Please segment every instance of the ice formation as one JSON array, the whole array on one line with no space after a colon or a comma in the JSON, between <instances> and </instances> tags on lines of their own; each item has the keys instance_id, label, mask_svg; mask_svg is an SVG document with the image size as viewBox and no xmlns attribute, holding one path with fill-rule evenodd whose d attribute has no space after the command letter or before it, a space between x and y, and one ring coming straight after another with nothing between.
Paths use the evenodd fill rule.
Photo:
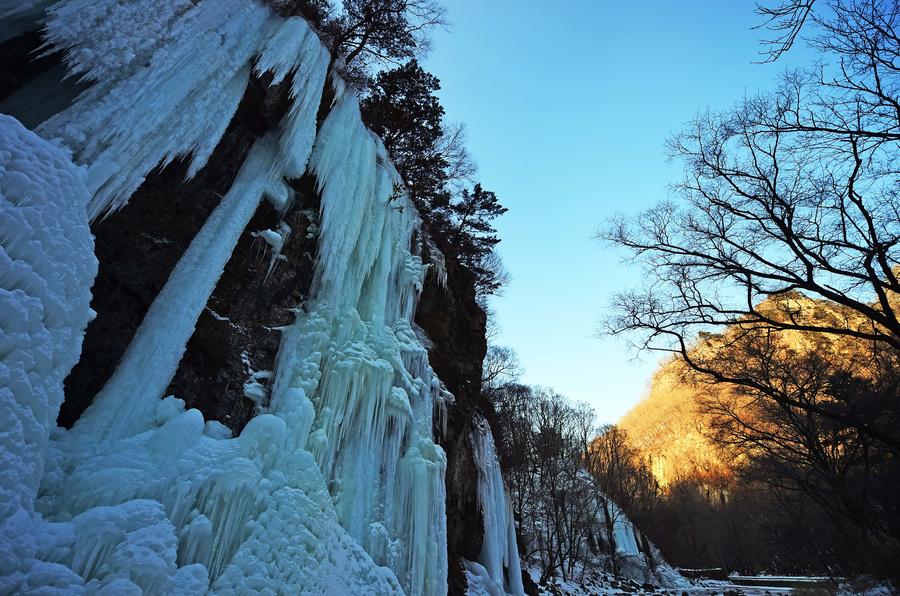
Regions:
<instances>
[{"instance_id":1,"label":"ice formation","mask_svg":"<svg viewBox=\"0 0 900 596\"><path fill-rule=\"evenodd\" d=\"M410 325L425 269L420 259L409 250L419 221L407 197L400 210L390 198L399 179L380 141L362 125L355 95L338 84L336 104L323 124L309 163L319 182L322 199L320 248L311 301L283 337L269 411L287 420L296 431L296 445L309 448L331 488L337 514L346 530L381 564L392 568L409 594L436 594L446 592L446 527L444 483L445 455L431 439L436 379L428 364L427 354Z\"/></svg>"},{"instance_id":2,"label":"ice formation","mask_svg":"<svg viewBox=\"0 0 900 596\"><path fill-rule=\"evenodd\" d=\"M419 221L407 197L390 200L401 182L380 141L361 124L356 97L333 77L335 103L317 135L315 122L331 58L302 18L279 18L261 3L238 0L145 2L62 0L49 7L45 23L49 44L65 51L69 72L93 83L76 100L41 123L35 132L70 151L70 156L6 117L2 133L18 141L3 144L3 300L17 306L3 309L4 428L19 429L19 437L4 433L3 456L16 477L2 480L12 505L4 510L0 592L54 587L68 592L227 593L269 592L442 594L446 589L445 455L432 439L433 413L446 397L411 322L426 269L417 253ZM192 174L207 161L239 103L253 69L291 82L292 104L280 125L255 143L232 186L189 246L151 307L112 377L71 431L53 429L64 377L78 357L81 333L89 318L89 289L95 269L87 221L122 206L153 167L190 154ZM317 176L322 198L320 246L312 297L285 333L270 394L251 386L262 408L237 437L172 396L161 400L195 326L238 239L263 197L284 210L292 198L284 179L299 177L307 168ZM266 237L278 257L276 231Z\"/></svg>"},{"instance_id":3,"label":"ice formation","mask_svg":"<svg viewBox=\"0 0 900 596\"><path fill-rule=\"evenodd\" d=\"M479 589L492 596L500 596L504 594L523 595L524 590L516 537L516 532L509 495L505 488L491 431L487 421L480 416L470 437L478 476L477 497L482 514L484 531L480 555L478 562L467 562L467 574L473 586L478 585Z\"/></svg>"},{"instance_id":4,"label":"ice formation","mask_svg":"<svg viewBox=\"0 0 900 596\"><path fill-rule=\"evenodd\" d=\"M42 476L49 436L63 399L62 382L80 355L83 332L91 316L90 290L97 268L85 208L89 195L81 173L63 152L21 126L15 119L0 114L0 593L11 593L28 573L64 581L66 571L38 561L39 534L33 508Z\"/></svg>"},{"instance_id":5,"label":"ice formation","mask_svg":"<svg viewBox=\"0 0 900 596\"><path fill-rule=\"evenodd\" d=\"M608 511L604 509L604 514L612 519L613 531L613 538L615 542L616 551L621 554L637 556L642 553L638 546L634 526L632 523L615 503L608 499L606 500Z\"/></svg>"}]
</instances>

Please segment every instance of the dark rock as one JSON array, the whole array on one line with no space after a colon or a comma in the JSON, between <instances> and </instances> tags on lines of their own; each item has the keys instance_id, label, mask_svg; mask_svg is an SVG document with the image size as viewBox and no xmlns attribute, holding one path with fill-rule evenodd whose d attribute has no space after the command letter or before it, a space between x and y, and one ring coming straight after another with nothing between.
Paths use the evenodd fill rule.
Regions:
<instances>
[{"instance_id":1,"label":"dark rock","mask_svg":"<svg viewBox=\"0 0 900 596\"><path fill-rule=\"evenodd\" d=\"M433 344L429 351L429 363L456 399L455 404L449 409L446 430L440 442L447 454L448 466L446 476L449 575L448 580L448 594L465 594L466 583L462 559L476 560L481 550L483 521L476 494L477 474L469 437L473 429L473 419L478 409L483 358L486 352L486 315L475 300L474 276L452 258L446 257L447 288L439 287L434 275L428 274L414 319L426 333Z\"/></svg>"},{"instance_id":2,"label":"dark rock","mask_svg":"<svg viewBox=\"0 0 900 596\"><path fill-rule=\"evenodd\" d=\"M5 100L15 91L57 65L61 63L61 55L57 53L47 55L41 54L40 47L44 43L38 31L34 31L16 37L0 43L0 101Z\"/></svg>"},{"instance_id":3,"label":"dark rock","mask_svg":"<svg viewBox=\"0 0 900 596\"><path fill-rule=\"evenodd\" d=\"M92 307L97 313L96 319L88 326L80 360L65 381L66 397L57 420L61 426L70 427L77 420L112 373L152 302L165 283L175 265L210 214L230 187L254 140L272 128L281 118L289 105L289 86L286 82L272 87L270 76L252 80L225 134L205 167L193 179L185 181L187 162L180 161L150 174L125 207L92 225L99 268L93 291ZM216 332L215 325L206 320L199 322L205 330Z\"/></svg>"},{"instance_id":4,"label":"dark rock","mask_svg":"<svg viewBox=\"0 0 900 596\"><path fill-rule=\"evenodd\" d=\"M217 419L238 434L256 411L256 404L244 396L243 384L250 380L251 371L272 371L281 338L277 328L291 324L295 318L292 310L307 300L312 282L318 235L317 230L319 198L315 192L313 176L306 176L295 184L297 196L289 212L284 218L267 203L262 204L242 236L217 285L190 341L168 392L185 400L189 406L200 410L206 419ZM252 234L257 231L276 228L283 220L292 229L281 251L284 260L279 259L269 274L271 255L267 244Z\"/></svg>"},{"instance_id":5,"label":"dark rock","mask_svg":"<svg viewBox=\"0 0 900 596\"><path fill-rule=\"evenodd\" d=\"M527 569L522 569L522 573L523 587L524 591L527 596L539 596L540 591L537 583L535 583Z\"/></svg>"}]
</instances>

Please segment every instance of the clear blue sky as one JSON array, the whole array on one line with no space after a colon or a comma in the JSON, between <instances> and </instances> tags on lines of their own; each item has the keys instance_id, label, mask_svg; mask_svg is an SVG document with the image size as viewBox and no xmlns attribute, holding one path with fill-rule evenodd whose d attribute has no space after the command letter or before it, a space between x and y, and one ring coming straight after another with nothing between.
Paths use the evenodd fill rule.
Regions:
<instances>
[{"instance_id":1,"label":"clear blue sky","mask_svg":"<svg viewBox=\"0 0 900 596\"><path fill-rule=\"evenodd\" d=\"M622 340L596 337L595 331L612 294L639 281L639 272L621 262L621 257L592 238L600 224L613 213L638 211L667 196L667 186L678 178L680 165L666 163L664 141L704 107L725 108L756 90L770 88L779 72L804 60L800 50L783 63L758 65L761 32L750 29L760 22L752 1L700 0L637 2L574 0L548 2L541 0L446 0L453 30L435 34L435 47L424 65L442 80L441 98L449 120L465 122L471 151L480 165L480 179L510 210L497 224L502 240L499 248L513 279L504 296L493 301L500 325L499 343L517 349L525 369L524 382L550 386L573 399L591 403L601 422L614 422L642 396L659 358L651 354L634 361L634 354Z\"/></svg>"}]
</instances>

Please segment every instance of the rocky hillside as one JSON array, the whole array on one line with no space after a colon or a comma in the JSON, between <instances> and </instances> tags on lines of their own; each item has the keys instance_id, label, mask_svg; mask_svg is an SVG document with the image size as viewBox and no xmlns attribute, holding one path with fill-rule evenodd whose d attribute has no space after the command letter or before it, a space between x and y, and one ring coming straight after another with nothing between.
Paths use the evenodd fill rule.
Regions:
<instances>
[{"instance_id":1,"label":"rocky hillside","mask_svg":"<svg viewBox=\"0 0 900 596\"><path fill-rule=\"evenodd\" d=\"M749 402L730 385L714 383L690 370L678 357L664 362L654 376L648 395L636 405L619 421L618 426L626 431L630 443L649 464L657 481L663 488L678 478L728 478L741 461L721 452L710 439L713 413L703 404L721 402L744 408ZM815 354L825 360L851 366L855 373L866 375L871 363L867 361L871 348L865 342L846 337L789 330L776 333L770 339L774 356L792 354L801 356ZM867 324L860 315L849 312L840 305L795 294L761 304L758 308L776 318L790 316L795 320L812 326L819 325L850 328ZM738 326L724 334L708 334L701 337L690 353L698 363L715 363L720 370L727 370L729 366L735 370L748 365L735 356L736 350L757 336L747 328ZM745 416L753 417L753 409L741 409Z\"/></svg>"}]
</instances>

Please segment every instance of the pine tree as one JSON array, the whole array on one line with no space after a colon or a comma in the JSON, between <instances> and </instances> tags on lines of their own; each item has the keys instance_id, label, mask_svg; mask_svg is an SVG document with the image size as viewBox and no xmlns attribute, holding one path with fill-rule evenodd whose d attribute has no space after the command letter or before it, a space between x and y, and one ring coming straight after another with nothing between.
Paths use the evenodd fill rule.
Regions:
<instances>
[{"instance_id":1,"label":"pine tree","mask_svg":"<svg viewBox=\"0 0 900 596\"><path fill-rule=\"evenodd\" d=\"M476 276L476 284L481 293L494 293L506 282L506 276L494 251L495 246L500 242L496 229L492 225L493 220L508 210L499 203L495 193L485 190L478 182L471 191L463 190L460 197L450 204L454 228L448 240L449 249L459 258L460 262L470 269Z\"/></svg>"},{"instance_id":2,"label":"pine tree","mask_svg":"<svg viewBox=\"0 0 900 596\"><path fill-rule=\"evenodd\" d=\"M422 69L414 59L401 66L379 73L373 80L369 94L363 101L361 106L363 118L370 129L381 137L415 204L425 217L448 208L449 194L445 186L448 163L438 149L443 133L442 122L444 111L435 94L440 88L439 80Z\"/></svg>"},{"instance_id":3,"label":"pine tree","mask_svg":"<svg viewBox=\"0 0 900 596\"><path fill-rule=\"evenodd\" d=\"M506 277L498 256L493 251L499 240L491 221L508 210L498 202L495 193L485 190L477 183L472 190L462 187L474 170L474 166L461 143L462 129L458 127L447 134L443 123L444 111L435 93L440 89L440 81L420 67L414 59L396 68L380 72L372 81L369 93L361 103L363 119L372 131L381 137L432 237L444 253L455 257L475 274L477 290L482 294L494 293L505 283Z\"/></svg>"}]
</instances>

